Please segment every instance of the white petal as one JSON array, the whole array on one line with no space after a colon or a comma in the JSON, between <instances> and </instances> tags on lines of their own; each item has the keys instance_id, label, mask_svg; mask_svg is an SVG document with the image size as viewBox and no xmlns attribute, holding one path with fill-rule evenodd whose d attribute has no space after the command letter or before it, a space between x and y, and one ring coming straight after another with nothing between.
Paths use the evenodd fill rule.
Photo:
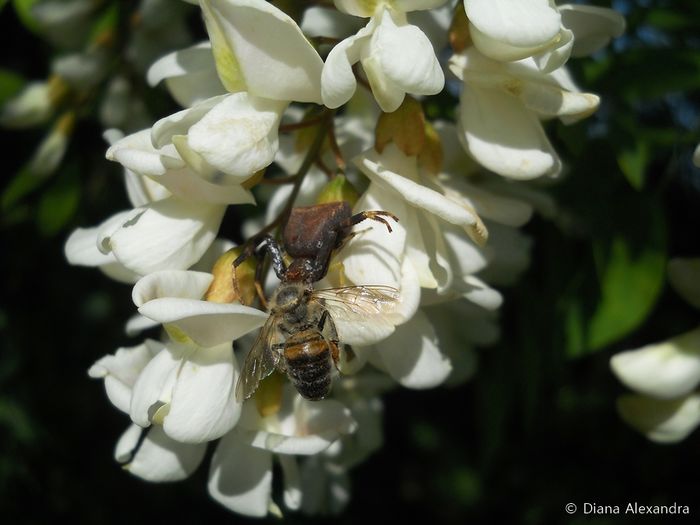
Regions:
<instances>
[{"instance_id":1,"label":"white petal","mask_svg":"<svg viewBox=\"0 0 700 525\"><path fill-rule=\"evenodd\" d=\"M572 55L576 57L585 56L595 52L608 44L611 38L621 36L625 29L625 18L615 10L593 6L583 5L562 5L557 8L561 15L563 25L572 31L575 37Z\"/></svg>"},{"instance_id":2,"label":"white petal","mask_svg":"<svg viewBox=\"0 0 700 525\"><path fill-rule=\"evenodd\" d=\"M321 82L321 89L323 104L330 108L336 108L346 103L352 96L355 91L357 84L352 67L355 63L359 61L361 48L367 40L369 31L365 28L356 35L347 38L335 46L328 55L322 71Z\"/></svg>"},{"instance_id":3,"label":"white petal","mask_svg":"<svg viewBox=\"0 0 700 525\"><path fill-rule=\"evenodd\" d=\"M598 107L600 99L597 95L564 89L555 83L543 82L523 82L517 94L528 108L538 113L542 117L564 116L573 117L577 120L591 115ZM558 71L552 74L552 78L556 78Z\"/></svg>"},{"instance_id":4,"label":"white petal","mask_svg":"<svg viewBox=\"0 0 700 525\"><path fill-rule=\"evenodd\" d=\"M140 279L133 288L132 299L135 305L139 307L152 300L165 297L178 298L201 299L207 290L213 279L213 275L209 273L179 270L166 270L152 273Z\"/></svg>"},{"instance_id":5,"label":"white petal","mask_svg":"<svg viewBox=\"0 0 700 525\"><path fill-rule=\"evenodd\" d=\"M686 438L700 423L700 394L694 394L684 398L673 400L659 400L637 395L628 395L620 397L617 402L617 407L622 418L629 424L647 436L650 440L661 443L676 443Z\"/></svg>"},{"instance_id":6,"label":"white petal","mask_svg":"<svg viewBox=\"0 0 700 525\"><path fill-rule=\"evenodd\" d=\"M431 213L452 224L467 227L477 226L478 219L474 212L424 185L418 183L399 173L409 174L415 171L415 157L407 158L395 145L389 144L380 156L373 148L354 161L359 168L372 180L392 189L400 195L410 204Z\"/></svg>"},{"instance_id":7,"label":"white petal","mask_svg":"<svg viewBox=\"0 0 700 525\"><path fill-rule=\"evenodd\" d=\"M272 454L267 451L251 447L241 441L236 433L232 432L223 437L216 449L212 459L209 476L208 491L215 500L234 512L248 516L261 517L266 515L271 498L272 480Z\"/></svg>"},{"instance_id":8,"label":"white petal","mask_svg":"<svg viewBox=\"0 0 700 525\"><path fill-rule=\"evenodd\" d=\"M572 49L574 45L574 36L572 31L562 28L559 34L557 43L549 47L542 53L534 57L535 61L542 72L547 73L552 72L561 67L567 62L571 55Z\"/></svg>"},{"instance_id":9,"label":"white petal","mask_svg":"<svg viewBox=\"0 0 700 525\"><path fill-rule=\"evenodd\" d=\"M198 154L211 166L229 175L240 178L240 183L271 163L278 148L277 130L281 116L288 103L258 98L243 92L228 96L213 108L189 129L187 142L189 147Z\"/></svg>"},{"instance_id":10,"label":"white petal","mask_svg":"<svg viewBox=\"0 0 700 525\"><path fill-rule=\"evenodd\" d=\"M145 330L157 327L160 323L155 322L137 313L130 318L127 322L125 326L125 334L130 337L133 337Z\"/></svg>"},{"instance_id":11,"label":"white petal","mask_svg":"<svg viewBox=\"0 0 700 525\"><path fill-rule=\"evenodd\" d=\"M454 270L459 276L467 276L481 271L488 263L483 252L467 239L465 235L458 229L454 227L446 227L444 233L445 240L452 254L451 258L453 262Z\"/></svg>"},{"instance_id":12,"label":"white petal","mask_svg":"<svg viewBox=\"0 0 700 525\"><path fill-rule=\"evenodd\" d=\"M694 151L693 156L693 164L698 167L700 167L700 144L699 144Z\"/></svg>"},{"instance_id":13,"label":"white petal","mask_svg":"<svg viewBox=\"0 0 700 525\"><path fill-rule=\"evenodd\" d=\"M201 462L206 451L206 444L196 445L180 443L168 438L160 427L154 427L146 431L135 425L131 425L121 437L116 446L115 455L117 461L122 462L129 461L124 466L125 470L142 479L152 482L167 482L183 480L190 476L197 468ZM131 455L137 444L141 432L147 432L146 436L141 443L132 459Z\"/></svg>"},{"instance_id":14,"label":"white petal","mask_svg":"<svg viewBox=\"0 0 700 525\"><path fill-rule=\"evenodd\" d=\"M446 196L456 201L463 201L465 206L472 207L481 218L493 220L502 224L517 227L522 226L530 220L534 209L530 204L521 200L497 193L481 186L467 182L465 177L440 178L440 182Z\"/></svg>"},{"instance_id":15,"label":"white petal","mask_svg":"<svg viewBox=\"0 0 700 525\"><path fill-rule=\"evenodd\" d=\"M201 175L195 172L188 166L182 169L170 170L161 176L153 176L152 179L158 182L174 195L183 199L193 201L201 201L204 205L211 204L254 204L255 200L251 192L235 182L228 184L216 184L208 181ZM214 178L218 177L217 173Z\"/></svg>"},{"instance_id":16,"label":"white petal","mask_svg":"<svg viewBox=\"0 0 700 525\"><path fill-rule=\"evenodd\" d=\"M479 278L472 275L464 277L464 284L467 288L464 292L464 297L479 306L487 310L497 310L503 304L503 297L498 291L490 287Z\"/></svg>"},{"instance_id":17,"label":"white petal","mask_svg":"<svg viewBox=\"0 0 700 525\"><path fill-rule=\"evenodd\" d=\"M174 195L186 200L217 204L254 203L253 198L249 191L236 184L222 185L213 183L206 178L212 170L209 166L204 173L196 173L186 165L175 146L169 144L159 149L154 148L151 142L151 130L147 129L129 136L115 143L107 152L107 158L120 162L131 173L127 180L133 179L137 174L147 176L159 186L165 188ZM148 202L161 199L138 199ZM177 135L170 138L176 139Z\"/></svg>"},{"instance_id":18,"label":"white petal","mask_svg":"<svg viewBox=\"0 0 700 525\"><path fill-rule=\"evenodd\" d=\"M488 169L507 177L524 180L550 174L556 174L560 168L560 161L548 140L537 117L522 105L519 99L505 93L465 85L460 103L460 127L462 131L460 135L466 150L481 164Z\"/></svg>"},{"instance_id":19,"label":"white petal","mask_svg":"<svg viewBox=\"0 0 700 525\"><path fill-rule=\"evenodd\" d=\"M700 382L700 328L691 331L663 342L616 354L611 360L612 369L621 381L630 388L643 394L662 399L670 399L685 395L695 389Z\"/></svg>"},{"instance_id":20,"label":"white petal","mask_svg":"<svg viewBox=\"0 0 700 525\"><path fill-rule=\"evenodd\" d=\"M105 356L92 365L88 372L89 376L93 378L104 378L107 395L113 405L123 412L128 413L131 399L131 391L139 375L150 361L163 347L161 343L148 339L145 343L132 347L120 348L112 355Z\"/></svg>"},{"instance_id":21,"label":"white petal","mask_svg":"<svg viewBox=\"0 0 700 525\"><path fill-rule=\"evenodd\" d=\"M444 88L444 75L436 56L431 43L422 31L415 26L407 25L397 26L393 21L388 11L385 11L381 23L376 30L373 36L370 47L370 55L376 55L381 66L383 73L397 86L405 92L417 95L433 95L438 93Z\"/></svg>"},{"instance_id":22,"label":"white petal","mask_svg":"<svg viewBox=\"0 0 700 525\"><path fill-rule=\"evenodd\" d=\"M398 327L394 334L374 348L376 355L392 377L408 388L421 389L432 388L442 383L450 373L452 369L450 361L440 350L437 336L432 325L425 314L420 309L410 321Z\"/></svg>"},{"instance_id":23,"label":"white petal","mask_svg":"<svg viewBox=\"0 0 700 525\"><path fill-rule=\"evenodd\" d=\"M494 46L498 44L515 52L520 48L526 54L531 49L545 46L554 41L560 30L561 17L548 0L464 0L465 10L470 22L470 32L476 46L486 55L494 54L493 58L501 60L514 60L528 55L504 55L503 50Z\"/></svg>"},{"instance_id":24,"label":"white petal","mask_svg":"<svg viewBox=\"0 0 700 525\"><path fill-rule=\"evenodd\" d=\"M142 275L165 269L185 269L198 261L214 240L226 208L222 205L208 205L198 202L189 202L173 197L133 210L119 228L111 234L103 235L99 244L109 247L119 262L131 270Z\"/></svg>"},{"instance_id":25,"label":"white petal","mask_svg":"<svg viewBox=\"0 0 700 525\"><path fill-rule=\"evenodd\" d=\"M425 222L416 209L407 207L407 211L401 216L401 224L406 230L408 235L407 240L405 258L409 260L417 273L419 282L422 288L434 289L438 287L438 281L432 269L434 265L434 244L432 251L426 247L426 241L424 233L425 229ZM427 243L430 243L430 239L427 239Z\"/></svg>"},{"instance_id":26,"label":"white petal","mask_svg":"<svg viewBox=\"0 0 700 525\"><path fill-rule=\"evenodd\" d=\"M147 77L149 84L153 86L164 80L176 101L184 107L190 107L206 99L226 93L226 90L219 79L211 49L211 44L207 41L166 55L155 62L148 70Z\"/></svg>"},{"instance_id":27,"label":"white petal","mask_svg":"<svg viewBox=\"0 0 700 525\"><path fill-rule=\"evenodd\" d=\"M192 107L178 112L163 118L156 122L151 129L151 135L152 145L156 148L161 148L171 143L174 135L186 135L190 127L195 124L208 113L211 109L231 95L222 95L207 99L197 104Z\"/></svg>"},{"instance_id":28,"label":"white petal","mask_svg":"<svg viewBox=\"0 0 700 525\"><path fill-rule=\"evenodd\" d=\"M674 258L669 261L668 268L668 278L675 291L690 304L700 309L700 258Z\"/></svg>"},{"instance_id":29,"label":"white petal","mask_svg":"<svg viewBox=\"0 0 700 525\"><path fill-rule=\"evenodd\" d=\"M64 248L64 252L69 264L94 267L115 262L114 256L104 254L97 249L97 240L99 227L87 228L89 229L79 228L73 231L67 240Z\"/></svg>"},{"instance_id":30,"label":"white petal","mask_svg":"<svg viewBox=\"0 0 700 525\"><path fill-rule=\"evenodd\" d=\"M189 356L180 369L172 394L170 409L163 422L163 428L168 436L178 441L188 443L197 443L217 439L233 428L240 416L241 405L235 401L234 387L238 374L238 366L234 356L231 342L213 348L199 348Z\"/></svg>"},{"instance_id":31,"label":"white petal","mask_svg":"<svg viewBox=\"0 0 700 525\"><path fill-rule=\"evenodd\" d=\"M123 223L129 219L133 214L135 210L125 210L114 215L105 220L97 227L96 246L100 252L106 255L110 254L111 248L109 245L109 237L121 227Z\"/></svg>"},{"instance_id":32,"label":"white petal","mask_svg":"<svg viewBox=\"0 0 700 525\"><path fill-rule=\"evenodd\" d=\"M392 223L392 230L391 234L382 224L372 224L370 228L356 236L351 240L339 255L344 267L345 275L357 285L376 284L399 287L401 282L401 261L406 241L406 231L401 223ZM354 207L355 212L366 210L386 210L396 214L400 221L405 205L402 201L394 192L390 192L376 185L371 185Z\"/></svg>"},{"instance_id":33,"label":"white petal","mask_svg":"<svg viewBox=\"0 0 700 525\"><path fill-rule=\"evenodd\" d=\"M263 325L268 318L268 314L257 309L237 304L224 304L180 298L158 298L150 301L142 305L138 310L142 315L159 322L172 325L191 339L199 346L209 347L232 341Z\"/></svg>"},{"instance_id":34,"label":"white petal","mask_svg":"<svg viewBox=\"0 0 700 525\"><path fill-rule=\"evenodd\" d=\"M241 438L254 447L281 454L312 455L324 451L341 436L356 431L356 424L347 408L336 400L309 401L302 398L289 386L285 389L282 407L277 415L280 421L273 422L261 420L254 405L250 403L244 406L241 421L233 433L240 433Z\"/></svg>"},{"instance_id":35,"label":"white petal","mask_svg":"<svg viewBox=\"0 0 700 525\"><path fill-rule=\"evenodd\" d=\"M64 252L69 263L73 265L77 265L94 267L96 266L109 277L120 282L129 283L134 283L139 279L139 275L131 271L118 262L112 254L103 254L97 247L97 241L100 227L96 227L86 229L78 228L71 234L67 240L64 248Z\"/></svg>"},{"instance_id":36,"label":"white petal","mask_svg":"<svg viewBox=\"0 0 700 525\"><path fill-rule=\"evenodd\" d=\"M171 344L159 352L145 367L134 384L129 411L133 422L142 427L150 426L153 413L159 406L170 402L173 386L176 380L178 370L184 357L184 349Z\"/></svg>"},{"instance_id":37,"label":"white petal","mask_svg":"<svg viewBox=\"0 0 700 525\"><path fill-rule=\"evenodd\" d=\"M162 57L152 64L147 73L147 80L150 86L155 86L166 78L170 78L187 75L208 69L215 70L215 65L212 54L210 42L206 41L168 54Z\"/></svg>"},{"instance_id":38,"label":"white petal","mask_svg":"<svg viewBox=\"0 0 700 525\"><path fill-rule=\"evenodd\" d=\"M257 96L279 100L321 103L320 80L323 63L318 54L292 19L282 11L263 0L204 0L200 2L213 46L225 46L236 60L248 91ZM225 79L226 72L221 70L229 64L217 63L220 75Z\"/></svg>"},{"instance_id":39,"label":"white petal","mask_svg":"<svg viewBox=\"0 0 700 525\"><path fill-rule=\"evenodd\" d=\"M121 163L127 169L139 175L163 175L169 167L176 163L184 167L184 162L177 158L174 148L157 150L151 142L151 129L145 129L125 137L113 144L108 150L106 154L107 159Z\"/></svg>"}]
</instances>

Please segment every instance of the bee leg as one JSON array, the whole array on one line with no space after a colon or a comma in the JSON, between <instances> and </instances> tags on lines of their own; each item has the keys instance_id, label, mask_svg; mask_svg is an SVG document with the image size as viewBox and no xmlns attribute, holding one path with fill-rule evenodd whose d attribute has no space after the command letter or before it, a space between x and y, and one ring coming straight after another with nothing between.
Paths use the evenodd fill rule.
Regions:
<instances>
[{"instance_id":1,"label":"bee leg","mask_svg":"<svg viewBox=\"0 0 700 525\"><path fill-rule=\"evenodd\" d=\"M340 343L335 325L328 311L324 310L323 314L322 314L317 327L329 345L329 347L334 364L337 370L340 357L339 353Z\"/></svg>"}]
</instances>

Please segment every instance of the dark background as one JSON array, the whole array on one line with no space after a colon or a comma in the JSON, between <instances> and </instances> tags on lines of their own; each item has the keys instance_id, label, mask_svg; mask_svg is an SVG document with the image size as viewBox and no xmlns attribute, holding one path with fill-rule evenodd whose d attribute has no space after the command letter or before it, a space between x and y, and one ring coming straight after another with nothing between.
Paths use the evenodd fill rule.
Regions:
<instances>
[{"instance_id":1,"label":"dark background","mask_svg":"<svg viewBox=\"0 0 700 525\"><path fill-rule=\"evenodd\" d=\"M554 220L537 217L524 229L535 239L531 267L516 286L505 291L501 340L496 346L480 349L478 374L464 387L419 392L398 389L385 397L385 447L352 472L353 498L336 523L354 523L368 519L454 523L675 523L679 517L568 516L564 504L689 504L696 523L700 516L700 449L697 431L679 445L655 445L624 424L615 412L615 398L626 391L609 371L609 359L615 352L667 338L697 325L698 314L670 289L664 275L668 257L700 255L700 170L691 165L692 150L700 140L700 4L693 1L615 1L628 19L627 34L593 57L568 62L580 86L603 97L598 114L571 128L551 121L547 132L570 170L563 180L548 189L562 210ZM206 493L206 462L189 481L163 485L145 483L121 470L111 457L116 441L129 422L107 401L101 382L89 379L86 371L97 358L136 341L125 336L122 323L133 313L129 287L109 280L96 270L68 266L63 255L64 240L75 227L93 226L128 205L118 166L104 160L103 129L94 116L100 92L79 110L79 120L62 166L47 179L27 184L22 170L47 129L3 130L0 272L3 287L0 308L0 517L4 523L45 523L64 517L75 523L142 523L172 519L247 522L215 504ZM5 42L0 68L28 79L44 79L58 50L19 21L11 2L0 10L0 25ZM164 90L141 87L154 119L175 110ZM444 95L428 103L446 113L454 100ZM204 36L195 13L189 24L194 38ZM288 522L324 521L290 513ZM136 3L119 2L123 21ZM227 215L226 231L234 230L239 218ZM5 80L0 94L5 100L14 90Z\"/></svg>"}]
</instances>

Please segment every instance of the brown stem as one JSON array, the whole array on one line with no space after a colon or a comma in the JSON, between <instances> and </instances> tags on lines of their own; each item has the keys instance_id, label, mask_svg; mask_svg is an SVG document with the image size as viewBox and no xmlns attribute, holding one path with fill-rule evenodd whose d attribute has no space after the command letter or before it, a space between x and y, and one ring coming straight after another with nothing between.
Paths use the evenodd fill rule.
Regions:
<instances>
[{"instance_id":1,"label":"brown stem","mask_svg":"<svg viewBox=\"0 0 700 525\"><path fill-rule=\"evenodd\" d=\"M304 179L309 170L319 156L323 143L333 119L334 111L326 108L323 113L319 118L320 123L319 128L313 142L308 151L301 166L296 174L289 177L294 183L292 190L284 209L274 220L263 228L256 234L247 240L245 244L260 238L277 227L286 223L302 185Z\"/></svg>"}]
</instances>

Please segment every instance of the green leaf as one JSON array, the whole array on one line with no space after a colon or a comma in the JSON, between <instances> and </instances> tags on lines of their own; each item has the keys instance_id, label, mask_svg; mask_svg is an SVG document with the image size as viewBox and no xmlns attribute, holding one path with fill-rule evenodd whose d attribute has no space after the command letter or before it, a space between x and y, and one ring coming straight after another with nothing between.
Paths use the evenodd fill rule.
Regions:
<instances>
[{"instance_id":1,"label":"green leaf","mask_svg":"<svg viewBox=\"0 0 700 525\"><path fill-rule=\"evenodd\" d=\"M680 10L676 10L659 8L649 10L646 14L646 23L667 31L675 31L697 27L698 23L696 18L688 15Z\"/></svg>"},{"instance_id":2,"label":"green leaf","mask_svg":"<svg viewBox=\"0 0 700 525\"><path fill-rule=\"evenodd\" d=\"M599 263L599 274L601 289L601 301L589 322L587 340L590 349L599 349L617 340L637 327L647 316L654 305L663 287L666 266L664 221L658 209L652 209L648 212L654 217L649 234L648 245L641 248L633 246L628 237L615 236L609 244L605 242L595 242L594 247L595 258Z\"/></svg>"},{"instance_id":3,"label":"green leaf","mask_svg":"<svg viewBox=\"0 0 700 525\"><path fill-rule=\"evenodd\" d=\"M25 83L24 77L13 71L5 69L0 69L0 106L19 93Z\"/></svg>"},{"instance_id":4,"label":"green leaf","mask_svg":"<svg viewBox=\"0 0 700 525\"><path fill-rule=\"evenodd\" d=\"M663 202L658 192L634 190L620 169L620 153L611 147L621 141L590 140L578 161L573 162L570 177L555 191L559 205L564 212L560 221L571 233L567 245L547 255L554 262L547 271L551 281L548 286L556 295L556 325L564 328L564 339L560 344L568 357L576 357L599 350L624 337L644 322L657 300L664 284L667 255L667 236ZM633 184L643 182L643 168L638 168L638 179L632 179ZM635 142L624 145L634 151Z\"/></svg>"},{"instance_id":5,"label":"green leaf","mask_svg":"<svg viewBox=\"0 0 700 525\"><path fill-rule=\"evenodd\" d=\"M17 15L20 20L27 29L35 33L40 33L40 28L38 23L32 12L33 6L40 2L37 0L13 0L13 5Z\"/></svg>"},{"instance_id":6,"label":"green leaf","mask_svg":"<svg viewBox=\"0 0 700 525\"><path fill-rule=\"evenodd\" d=\"M33 173L25 165L13 178L5 189L0 200L0 208L4 214L9 212L20 200L40 186L45 179L37 176Z\"/></svg>"},{"instance_id":7,"label":"green leaf","mask_svg":"<svg viewBox=\"0 0 700 525\"><path fill-rule=\"evenodd\" d=\"M7 4L8 0L0 0L0 12L2 12L2 11Z\"/></svg>"},{"instance_id":8,"label":"green leaf","mask_svg":"<svg viewBox=\"0 0 700 525\"><path fill-rule=\"evenodd\" d=\"M61 231L70 221L74 216L77 210L80 199L80 187L78 173L73 169L66 169L43 194L40 199L37 214L37 225L40 232L46 236L51 236Z\"/></svg>"},{"instance_id":9,"label":"green leaf","mask_svg":"<svg viewBox=\"0 0 700 525\"><path fill-rule=\"evenodd\" d=\"M119 20L120 11L118 2L113 2L102 12L93 25L90 31L90 36L89 40L92 42L98 41L104 34L116 31Z\"/></svg>"},{"instance_id":10,"label":"green leaf","mask_svg":"<svg viewBox=\"0 0 700 525\"><path fill-rule=\"evenodd\" d=\"M640 191L644 187L646 169L650 159L650 149L648 143L641 141L636 141L632 146L619 152L617 156L617 161L621 170L632 187Z\"/></svg>"},{"instance_id":11,"label":"green leaf","mask_svg":"<svg viewBox=\"0 0 700 525\"><path fill-rule=\"evenodd\" d=\"M640 100L654 99L669 93L688 91L700 88L700 51L691 48L687 49L670 48L666 49L653 49L646 48L627 51L623 54L618 56L615 64L604 75L596 89L604 92L615 93L633 102ZM624 74L619 73L624 70Z\"/></svg>"}]
</instances>

